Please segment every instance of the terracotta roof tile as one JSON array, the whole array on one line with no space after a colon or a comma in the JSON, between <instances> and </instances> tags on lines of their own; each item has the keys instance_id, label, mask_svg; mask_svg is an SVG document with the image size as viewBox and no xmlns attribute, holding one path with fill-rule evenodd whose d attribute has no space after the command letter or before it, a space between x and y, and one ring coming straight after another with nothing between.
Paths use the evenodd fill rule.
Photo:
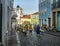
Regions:
<instances>
[{"instance_id":1,"label":"terracotta roof tile","mask_svg":"<svg viewBox=\"0 0 60 46\"><path fill-rule=\"evenodd\" d=\"M23 18L29 18L30 20L30 15L23 15L22 19Z\"/></svg>"}]
</instances>

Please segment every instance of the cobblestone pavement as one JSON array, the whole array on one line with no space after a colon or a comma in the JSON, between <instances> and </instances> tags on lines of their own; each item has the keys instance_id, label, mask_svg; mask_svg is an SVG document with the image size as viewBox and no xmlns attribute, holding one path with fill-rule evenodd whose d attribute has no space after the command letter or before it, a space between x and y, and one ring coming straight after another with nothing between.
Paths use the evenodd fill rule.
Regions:
<instances>
[{"instance_id":1,"label":"cobblestone pavement","mask_svg":"<svg viewBox=\"0 0 60 46\"><path fill-rule=\"evenodd\" d=\"M17 46L17 42L16 35L16 31L11 31L8 37L8 45L6 46Z\"/></svg>"},{"instance_id":2,"label":"cobblestone pavement","mask_svg":"<svg viewBox=\"0 0 60 46\"><path fill-rule=\"evenodd\" d=\"M60 37L60 32L46 32L46 33L56 36Z\"/></svg>"},{"instance_id":3,"label":"cobblestone pavement","mask_svg":"<svg viewBox=\"0 0 60 46\"><path fill-rule=\"evenodd\" d=\"M21 36L19 36L21 44L21 46L60 46L60 37L55 36L45 33L42 34L42 33L39 35L37 35L34 31L31 33L28 32L27 35L28 36L26 36L21 33L19 35Z\"/></svg>"},{"instance_id":4,"label":"cobblestone pavement","mask_svg":"<svg viewBox=\"0 0 60 46\"><path fill-rule=\"evenodd\" d=\"M40 41L38 42L40 42L40 46L60 46L60 37L55 36L48 34L44 33L44 36L41 35Z\"/></svg>"},{"instance_id":5,"label":"cobblestone pavement","mask_svg":"<svg viewBox=\"0 0 60 46\"><path fill-rule=\"evenodd\" d=\"M37 33L33 31L31 34L28 30L27 35L22 34L24 33L18 32L19 39L20 41L20 45L23 46L60 46L60 37L48 34L49 33L40 33L39 35L35 34ZM12 32L9 37L10 37L8 42L8 46L18 46L16 36L16 31L12 31Z\"/></svg>"}]
</instances>

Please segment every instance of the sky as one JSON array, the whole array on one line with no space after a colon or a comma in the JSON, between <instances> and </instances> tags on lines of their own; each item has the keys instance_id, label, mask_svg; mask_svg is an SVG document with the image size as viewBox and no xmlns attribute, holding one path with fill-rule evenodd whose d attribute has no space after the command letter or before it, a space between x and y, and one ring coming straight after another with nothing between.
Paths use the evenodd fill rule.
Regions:
<instances>
[{"instance_id":1,"label":"sky","mask_svg":"<svg viewBox=\"0 0 60 46\"><path fill-rule=\"evenodd\" d=\"M36 0L14 0L14 7L18 6L16 5L21 5L19 6L23 8L23 14L30 14L34 13L38 11L38 5L39 3L38 2L40 1Z\"/></svg>"}]
</instances>

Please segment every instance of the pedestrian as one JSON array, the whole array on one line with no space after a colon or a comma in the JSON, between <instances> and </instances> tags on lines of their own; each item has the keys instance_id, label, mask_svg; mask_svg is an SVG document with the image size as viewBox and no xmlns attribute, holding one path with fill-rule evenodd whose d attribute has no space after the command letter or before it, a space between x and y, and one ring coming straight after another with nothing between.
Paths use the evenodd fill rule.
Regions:
<instances>
[{"instance_id":1,"label":"pedestrian","mask_svg":"<svg viewBox=\"0 0 60 46\"><path fill-rule=\"evenodd\" d=\"M26 24L23 28L23 32L26 36L28 29L28 25Z\"/></svg>"},{"instance_id":2,"label":"pedestrian","mask_svg":"<svg viewBox=\"0 0 60 46\"><path fill-rule=\"evenodd\" d=\"M36 31L37 41L38 42L40 38L40 28L39 23L36 27Z\"/></svg>"},{"instance_id":3,"label":"pedestrian","mask_svg":"<svg viewBox=\"0 0 60 46\"><path fill-rule=\"evenodd\" d=\"M29 27L29 32L32 33L32 26Z\"/></svg>"},{"instance_id":4,"label":"pedestrian","mask_svg":"<svg viewBox=\"0 0 60 46\"><path fill-rule=\"evenodd\" d=\"M44 32L46 32L46 26L44 26Z\"/></svg>"},{"instance_id":5,"label":"pedestrian","mask_svg":"<svg viewBox=\"0 0 60 46\"><path fill-rule=\"evenodd\" d=\"M39 34L40 34L40 28L39 23L36 28L36 33Z\"/></svg>"},{"instance_id":6,"label":"pedestrian","mask_svg":"<svg viewBox=\"0 0 60 46\"><path fill-rule=\"evenodd\" d=\"M23 34L26 35L27 31L26 33L26 29L27 28L23 27Z\"/></svg>"}]
</instances>

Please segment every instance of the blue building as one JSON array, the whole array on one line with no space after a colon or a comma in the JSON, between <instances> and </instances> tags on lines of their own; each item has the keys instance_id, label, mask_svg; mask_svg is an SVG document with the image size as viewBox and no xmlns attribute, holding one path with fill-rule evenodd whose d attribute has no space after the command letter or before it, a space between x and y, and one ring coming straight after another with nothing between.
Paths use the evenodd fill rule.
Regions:
<instances>
[{"instance_id":1,"label":"blue building","mask_svg":"<svg viewBox=\"0 0 60 46\"><path fill-rule=\"evenodd\" d=\"M52 18L51 20L52 16L52 12L50 11L52 11L51 6L51 0L39 0L39 20L40 26L47 25L49 27L53 26L52 25Z\"/></svg>"},{"instance_id":2,"label":"blue building","mask_svg":"<svg viewBox=\"0 0 60 46\"><path fill-rule=\"evenodd\" d=\"M60 0L53 0L52 5L52 26L54 26L54 28L58 29L59 32L60 30Z\"/></svg>"}]
</instances>

